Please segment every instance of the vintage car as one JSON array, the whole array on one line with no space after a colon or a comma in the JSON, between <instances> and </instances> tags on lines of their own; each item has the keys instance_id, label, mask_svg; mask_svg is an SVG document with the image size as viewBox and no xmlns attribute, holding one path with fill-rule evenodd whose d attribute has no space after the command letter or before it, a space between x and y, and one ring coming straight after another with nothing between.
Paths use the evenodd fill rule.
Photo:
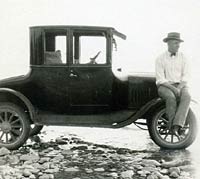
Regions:
<instances>
[{"instance_id":1,"label":"vintage car","mask_svg":"<svg viewBox=\"0 0 200 179\"><path fill-rule=\"evenodd\" d=\"M16 149L23 145L30 136L38 134L44 125L80 126L91 127L120 128L131 124L142 125L146 126L153 141L162 148L173 149L180 149L185 148L192 144L196 136L196 118L191 109L190 109L184 129L180 136L172 133L167 127L168 120L165 114L165 104L157 94L157 88L155 82L155 77L147 74L134 74L128 76L127 80L122 80L113 72L112 67L113 54L117 46L117 39L126 39L125 35L110 27L82 26L35 26L30 28L30 70L27 75L14 77L6 79L0 81L0 147L5 147L9 149ZM144 119L143 122L137 120Z\"/></svg>"}]
</instances>

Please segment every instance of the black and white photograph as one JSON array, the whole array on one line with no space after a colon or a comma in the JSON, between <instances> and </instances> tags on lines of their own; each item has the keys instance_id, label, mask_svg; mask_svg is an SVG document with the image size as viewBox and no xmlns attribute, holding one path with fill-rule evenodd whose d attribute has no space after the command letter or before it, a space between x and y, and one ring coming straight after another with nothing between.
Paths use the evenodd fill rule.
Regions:
<instances>
[{"instance_id":1,"label":"black and white photograph","mask_svg":"<svg viewBox=\"0 0 200 179\"><path fill-rule=\"evenodd\" d=\"M105 0L16 0L0 1L0 20L1 24L0 33L0 179L200 179L200 135L199 131L200 109L200 46L200 1L196 0L127 0L123 1Z\"/></svg>"}]
</instances>

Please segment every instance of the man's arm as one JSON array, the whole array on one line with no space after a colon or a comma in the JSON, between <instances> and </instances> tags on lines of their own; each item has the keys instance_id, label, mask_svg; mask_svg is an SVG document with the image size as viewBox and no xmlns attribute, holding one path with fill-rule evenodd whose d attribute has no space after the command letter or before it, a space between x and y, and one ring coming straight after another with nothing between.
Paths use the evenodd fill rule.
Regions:
<instances>
[{"instance_id":1,"label":"man's arm","mask_svg":"<svg viewBox=\"0 0 200 179\"><path fill-rule=\"evenodd\" d=\"M162 59L159 58L157 59L156 60L155 70L156 74L156 84L159 88L159 86L163 86L171 90L174 94L174 95L178 97L180 94L180 89L177 88L170 84L166 78L165 79L165 74L164 65L162 63Z\"/></svg>"},{"instance_id":2,"label":"man's arm","mask_svg":"<svg viewBox=\"0 0 200 179\"><path fill-rule=\"evenodd\" d=\"M179 97L180 95L180 93L181 89L175 87L168 82L166 82L161 84L158 86L163 86L169 89L173 92L176 97Z\"/></svg>"},{"instance_id":3,"label":"man's arm","mask_svg":"<svg viewBox=\"0 0 200 179\"><path fill-rule=\"evenodd\" d=\"M182 77L181 82L178 87L179 89L183 89L181 88L188 86L188 83L190 79L191 73L190 69L190 65L188 61L184 55L183 57L183 61L184 65L183 63Z\"/></svg>"}]
</instances>

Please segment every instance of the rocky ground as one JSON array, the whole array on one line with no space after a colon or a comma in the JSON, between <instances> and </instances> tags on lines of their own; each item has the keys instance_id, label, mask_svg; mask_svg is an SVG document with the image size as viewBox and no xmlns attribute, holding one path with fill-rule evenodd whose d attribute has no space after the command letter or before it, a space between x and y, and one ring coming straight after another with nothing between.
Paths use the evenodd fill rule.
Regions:
<instances>
[{"instance_id":1,"label":"rocky ground","mask_svg":"<svg viewBox=\"0 0 200 179\"><path fill-rule=\"evenodd\" d=\"M117 179L167 179L171 178L184 179L190 179L194 178L194 168L189 158L180 156L187 156L188 151L159 151L159 153L152 150L142 150L144 151L133 150L126 148L114 147L110 145L106 145L87 142L72 134L70 135L57 137L47 141L43 141L41 137L47 134L45 133L42 135L33 137L32 140L29 140L26 145L18 150L10 151L5 148L0 148L0 179L47 179Z\"/></svg>"}]
</instances>

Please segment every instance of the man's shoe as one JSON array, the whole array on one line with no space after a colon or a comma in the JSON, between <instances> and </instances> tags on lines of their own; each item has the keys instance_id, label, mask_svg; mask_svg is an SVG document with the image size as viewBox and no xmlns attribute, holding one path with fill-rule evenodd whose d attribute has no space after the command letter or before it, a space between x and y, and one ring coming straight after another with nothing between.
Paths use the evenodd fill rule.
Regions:
<instances>
[{"instance_id":1,"label":"man's shoe","mask_svg":"<svg viewBox=\"0 0 200 179\"><path fill-rule=\"evenodd\" d=\"M172 133L177 136L180 136L180 131L181 127L177 125L173 125L175 126L172 126Z\"/></svg>"}]
</instances>

